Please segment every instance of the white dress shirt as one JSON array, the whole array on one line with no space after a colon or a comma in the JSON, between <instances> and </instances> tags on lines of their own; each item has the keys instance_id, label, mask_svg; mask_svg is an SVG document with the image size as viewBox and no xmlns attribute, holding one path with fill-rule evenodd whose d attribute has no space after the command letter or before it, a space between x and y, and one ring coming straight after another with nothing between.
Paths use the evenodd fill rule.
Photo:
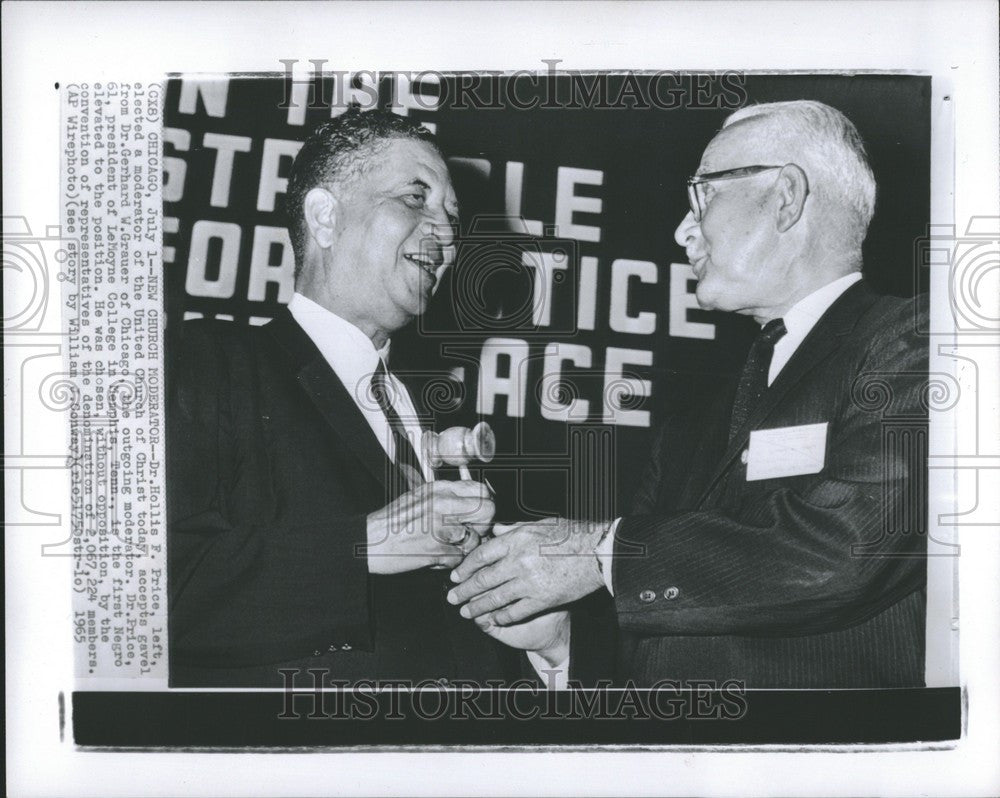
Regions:
<instances>
[{"instance_id":1,"label":"white dress shirt","mask_svg":"<svg viewBox=\"0 0 1000 798\"><path fill-rule=\"evenodd\" d=\"M421 445L422 431L417 413L407 389L388 369L389 341L378 351L369 337L356 326L299 293L295 293L287 306L295 320L312 340L351 396L389 458L395 462L395 444L390 424L370 390L371 380L380 360L386 364L386 370L391 387L390 403L402 421L410 441L417 454L425 480L432 481L433 474L424 458Z\"/></svg>"},{"instance_id":2,"label":"white dress shirt","mask_svg":"<svg viewBox=\"0 0 1000 798\"><path fill-rule=\"evenodd\" d=\"M861 272L855 272L839 278L808 295L792 306L782 318L787 332L775 345L768 375L768 386L770 386L818 321L839 297L852 285L862 279ZM612 566L616 530L621 519L617 518L612 524L610 533L605 536L595 552L601 565L601 570L608 590L613 597Z\"/></svg>"}]
</instances>

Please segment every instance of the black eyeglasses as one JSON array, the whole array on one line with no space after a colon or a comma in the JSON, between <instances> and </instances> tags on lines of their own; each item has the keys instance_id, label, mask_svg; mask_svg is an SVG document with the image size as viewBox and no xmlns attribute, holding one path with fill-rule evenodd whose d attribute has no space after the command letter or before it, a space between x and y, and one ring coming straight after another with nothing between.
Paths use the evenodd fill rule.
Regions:
<instances>
[{"instance_id":1,"label":"black eyeglasses","mask_svg":"<svg viewBox=\"0 0 1000 798\"><path fill-rule=\"evenodd\" d=\"M696 222L700 222L707 204L703 186L711 182L738 179L755 175L766 171L780 169L790 164L783 165L754 165L695 175L687 180L687 189L690 208Z\"/></svg>"}]
</instances>

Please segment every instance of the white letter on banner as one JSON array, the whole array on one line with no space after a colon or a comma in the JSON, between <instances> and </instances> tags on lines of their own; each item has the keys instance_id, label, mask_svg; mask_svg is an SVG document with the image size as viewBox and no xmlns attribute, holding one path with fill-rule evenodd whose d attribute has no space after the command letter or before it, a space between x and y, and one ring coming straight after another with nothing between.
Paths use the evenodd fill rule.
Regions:
<instances>
[{"instance_id":1,"label":"white letter on banner","mask_svg":"<svg viewBox=\"0 0 1000 798\"><path fill-rule=\"evenodd\" d=\"M699 307L694 293L689 292L687 286L689 281L696 278L690 264L671 263L669 311L669 335L673 337L683 337L710 340L715 340L715 324L687 321L687 309Z\"/></svg>"},{"instance_id":2,"label":"white letter on banner","mask_svg":"<svg viewBox=\"0 0 1000 798\"><path fill-rule=\"evenodd\" d=\"M197 109L197 98L200 94L208 116L219 118L225 117L227 103L229 79L225 77L214 77L202 79L182 77L180 94L178 106L180 113L195 114Z\"/></svg>"},{"instance_id":3,"label":"white letter on banner","mask_svg":"<svg viewBox=\"0 0 1000 798\"><path fill-rule=\"evenodd\" d=\"M313 84L306 81L292 80L290 84L288 109L286 122L290 125L303 125L305 121L308 103L315 92Z\"/></svg>"},{"instance_id":4,"label":"white letter on banner","mask_svg":"<svg viewBox=\"0 0 1000 798\"><path fill-rule=\"evenodd\" d=\"M192 230L185 290L189 295L219 298L231 298L234 293L237 274L241 230L238 224L203 220L196 222ZM218 278L214 280L207 279L206 274L208 247L211 239L220 239L222 243Z\"/></svg>"},{"instance_id":5,"label":"white letter on banner","mask_svg":"<svg viewBox=\"0 0 1000 798\"><path fill-rule=\"evenodd\" d=\"M524 164L516 161L511 161L506 163L505 176L505 214L509 220L512 229L516 232L522 232L520 228L514 226L516 220L523 222L523 232L540 237L543 233L543 223L539 220L524 219L522 213L523 181Z\"/></svg>"},{"instance_id":6,"label":"white letter on banner","mask_svg":"<svg viewBox=\"0 0 1000 798\"><path fill-rule=\"evenodd\" d=\"M551 321L552 290L554 279L554 271L567 269L567 259L564 253L560 252L549 253L535 252L529 250L522 253L522 265L527 266L534 269L533 294L533 324L542 327L550 326Z\"/></svg>"},{"instance_id":7,"label":"white letter on banner","mask_svg":"<svg viewBox=\"0 0 1000 798\"><path fill-rule=\"evenodd\" d=\"M484 341L480 362L477 402L477 413L490 415L494 414L496 396L507 395L507 417L523 417L525 409L526 382L524 378L529 351L529 345L524 340L505 338L490 338ZM510 358L508 377L498 377L499 358L504 356Z\"/></svg>"},{"instance_id":8,"label":"white letter on banner","mask_svg":"<svg viewBox=\"0 0 1000 798\"><path fill-rule=\"evenodd\" d=\"M569 422L586 420L589 412L589 404L587 400L574 398L566 403L559 402L557 396L558 385L563 382L561 372L563 362L570 362L579 367L586 368L591 367L591 352L589 348L581 345L552 342L545 347L544 371L541 389L541 415L548 420Z\"/></svg>"},{"instance_id":9,"label":"white letter on banner","mask_svg":"<svg viewBox=\"0 0 1000 798\"><path fill-rule=\"evenodd\" d=\"M638 277L641 282L648 284L656 284L658 277L656 264L651 262L621 259L612 262L612 275L609 322L611 329L620 332L638 334L653 334L656 329L656 314L648 311L641 312L634 316L628 315L628 296L630 284L633 277Z\"/></svg>"},{"instance_id":10,"label":"white letter on banner","mask_svg":"<svg viewBox=\"0 0 1000 798\"><path fill-rule=\"evenodd\" d=\"M579 271L579 305L577 317L577 328L583 330L594 330L596 324L597 276L598 258L591 256L581 256Z\"/></svg>"},{"instance_id":11,"label":"white letter on banner","mask_svg":"<svg viewBox=\"0 0 1000 798\"><path fill-rule=\"evenodd\" d=\"M179 230L179 218L164 215L162 231L164 235L171 234L176 234ZM163 255L162 255L164 263L174 263L176 252L175 247L164 244L162 248Z\"/></svg>"},{"instance_id":12,"label":"white letter on banner","mask_svg":"<svg viewBox=\"0 0 1000 798\"><path fill-rule=\"evenodd\" d=\"M289 157L294 159L302 145L302 142L280 139L266 138L264 144L261 167L261 172L257 204L257 211L275 211L275 199L278 193L283 193L287 190L288 178L278 176L282 157Z\"/></svg>"},{"instance_id":13,"label":"white letter on banner","mask_svg":"<svg viewBox=\"0 0 1000 798\"><path fill-rule=\"evenodd\" d=\"M204 146L217 150L214 170L210 204L214 207L228 207L233 166L236 152L249 152L252 144L252 139L248 137L206 132L203 139Z\"/></svg>"},{"instance_id":14,"label":"white letter on banner","mask_svg":"<svg viewBox=\"0 0 1000 798\"><path fill-rule=\"evenodd\" d=\"M186 173L186 162L181 158L164 156L164 165L163 202L176 202L181 200L183 196ZM163 127L164 142L171 144L176 151L187 152L190 145L191 135L187 130L168 127Z\"/></svg>"},{"instance_id":15,"label":"white letter on banner","mask_svg":"<svg viewBox=\"0 0 1000 798\"><path fill-rule=\"evenodd\" d=\"M248 299L252 301L265 301L267 283L273 282L279 285L278 302L287 303L294 293L294 257L288 233L286 228L259 225L254 228L250 268L248 294ZM270 255L273 243L279 245L281 249L280 263L274 265L270 261Z\"/></svg>"},{"instance_id":16,"label":"white letter on banner","mask_svg":"<svg viewBox=\"0 0 1000 798\"><path fill-rule=\"evenodd\" d=\"M555 219L558 230L558 235L583 241L599 242L601 238L601 227L582 225L575 225L572 221L573 212L584 212L598 214L602 212L602 200L598 198L581 197L574 194L575 184L603 185L603 171L559 166L557 174L557 189Z\"/></svg>"},{"instance_id":17,"label":"white letter on banner","mask_svg":"<svg viewBox=\"0 0 1000 798\"><path fill-rule=\"evenodd\" d=\"M603 422L627 426L650 427L650 413L644 410L626 409L622 407L624 397L628 395L635 397L649 396L651 391L651 381L634 377L625 377L623 373L624 367L630 365L652 366L653 356L651 351L609 347L606 354Z\"/></svg>"}]
</instances>

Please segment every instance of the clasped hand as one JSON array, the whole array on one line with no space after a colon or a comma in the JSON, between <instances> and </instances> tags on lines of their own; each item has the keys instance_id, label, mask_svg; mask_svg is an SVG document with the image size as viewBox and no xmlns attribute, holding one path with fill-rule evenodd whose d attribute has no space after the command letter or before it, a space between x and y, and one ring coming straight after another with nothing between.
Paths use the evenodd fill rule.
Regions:
<instances>
[{"instance_id":1,"label":"clasped hand","mask_svg":"<svg viewBox=\"0 0 1000 798\"><path fill-rule=\"evenodd\" d=\"M505 626L519 622L582 597L605 585L594 550L606 528L607 523L574 521L557 517L512 525L496 524L493 529L495 537L472 550L453 571L451 577L457 584L447 595L451 604L462 604L461 613L466 618L482 619L491 626Z\"/></svg>"},{"instance_id":2,"label":"clasped hand","mask_svg":"<svg viewBox=\"0 0 1000 798\"><path fill-rule=\"evenodd\" d=\"M462 557L478 545L481 536L489 530L495 511L495 506L485 485L474 481L435 481L418 485L388 505L370 514L367 519L368 570L376 574L390 574L406 572L430 566L455 566L461 562Z\"/></svg>"}]
</instances>

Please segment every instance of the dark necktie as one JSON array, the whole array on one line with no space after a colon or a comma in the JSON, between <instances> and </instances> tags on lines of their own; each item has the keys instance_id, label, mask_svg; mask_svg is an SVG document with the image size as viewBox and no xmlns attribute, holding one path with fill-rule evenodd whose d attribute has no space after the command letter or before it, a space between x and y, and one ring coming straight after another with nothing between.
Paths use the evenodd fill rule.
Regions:
<instances>
[{"instance_id":1,"label":"dark necktie","mask_svg":"<svg viewBox=\"0 0 1000 798\"><path fill-rule=\"evenodd\" d=\"M396 456L395 461L397 482L393 487L394 496L407 491L413 487L402 468L404 464L412 468L420 484L424 482L419 460L402 421L392 404L391 399L396 390L389 380L383 361L380 359L376 370L372 376L372 394L389 423L392 433Z\"/></svg>"},{"instance_id":2,"label":"dark necktie","mask_svg":"<svg viewBox=\"0 0 1000 798\"><path fill-rule=\"evenodd\" d=\"M739 383L733 405L729 435L730 441L748 420L768 385L767 379L775 345L787 332L782 319L778 318L770 321L763 326L751 347Z\"/></svg>"}]
</instances>

